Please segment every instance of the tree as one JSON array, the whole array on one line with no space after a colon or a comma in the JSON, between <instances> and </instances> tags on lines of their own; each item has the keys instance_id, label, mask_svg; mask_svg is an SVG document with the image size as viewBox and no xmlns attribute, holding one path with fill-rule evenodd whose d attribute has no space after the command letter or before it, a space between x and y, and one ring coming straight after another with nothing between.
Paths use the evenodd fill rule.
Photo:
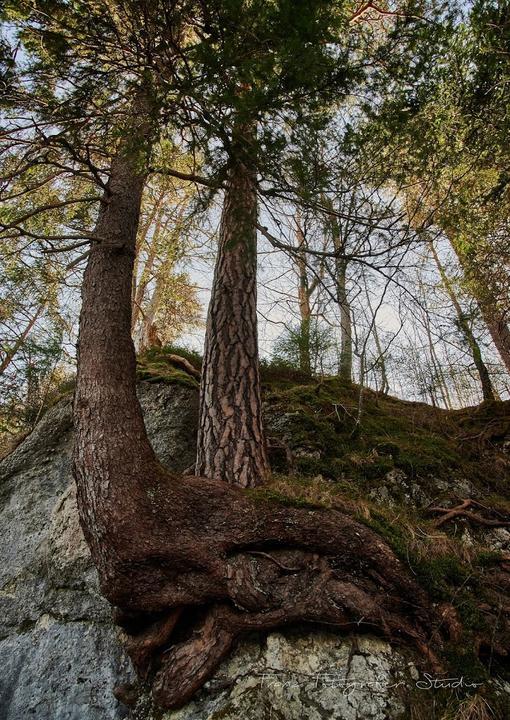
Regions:
<instances>
[{"instance_id":1,"label":"tree","mask_svg":"<svg viewBox=\"0 0 510 720\"><path fill-rule=\"evenodd\" d=\"M495 398L491 380L487 367L484 363L479 343L478 343L470 325L469 320L462 308L456 295L453 283L449 277L441 261L432 240L430 246L431 252L439 272L442 282L455 310L459 327L464 337L471 354L479 376L484 400L494 400Z\"/></svg>"},{"instance_id":2,"label":"tree","mask_svg":"<svg viewBox=\"0 0 510 720\"><path fill-rule=\"evenodd\" d=\"M268 473L262 420L257 341L256 308L257 184L261 195L296 194L291 182L298 172L304 145L324 126L339 97L347 93L371 65L380 47L380 33L361 23L361 16L349 2L336 3L323 0L299 2L299 12L290 0L278 2L232 0L227 3L209 3L202 23L207 30L193 55L202 65L201 84L194 94L194 101L204 114L209 135L216 139L213 147L217 157L219 142L225 160L217 175L224 180L224 199L218 251L208 318L201 389L197 471L211 477L222 477L241 486L254 486L263 483Z\"/></svg>"},{"instance_id":3,"label":"tree","mask_svg":"<svg viewBox=\"0 0 510 720\"><path fill-rule=\"evenodd\" d=\"M108 200L94 230L103 242L92 247L83 284L77 383L74 404L76 435L73 463L81 522L99 574L102 592L117 608L117 619L127 632L127 647L141 679L150 686L155 703L164 708L181 705L205 682L240 634L302 620L345 626L361 622L380 627L387 636L396 633L425 649L433 612L428 600L389 548L373 531L337 511L294 509L255 500L223 481L173 476L160 466L148 441L136 393L134 348L131 337L131 305L133 258L144 177L139 173L140 159L121 147L112 167L107 190ZM190 637L178 640L180 618L187 624L185 607L200 608ZM137 136L145 131L134 118L132 132ZM118 695L128 698L121 688Z\"/></svg>"}]
</instances>

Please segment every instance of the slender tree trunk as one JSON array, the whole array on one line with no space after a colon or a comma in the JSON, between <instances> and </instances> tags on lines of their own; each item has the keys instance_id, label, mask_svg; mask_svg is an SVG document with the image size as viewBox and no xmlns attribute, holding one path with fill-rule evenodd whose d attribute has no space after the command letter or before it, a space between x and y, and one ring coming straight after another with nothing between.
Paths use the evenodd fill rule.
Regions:
<instances>
[{"instance_id":1,"label":"slender tree trunk","mask_svg":"<svg viewBox=\"0 0 510 720\"><path fill-rule=\"evenodd\" d=\"M196 472L208 478L219 479L243 487L252 487L263 483L269 472L262 421L257 332L257 200L254 172L238 159L232 166L225 194L220 229L219 245L208 314L200 397L198 444Z\"/></svg>"},{"instance_id":2,"label":"slender tree trunk","mask_svg":"<svg viewBox=\"0 0 510 720\"><path fill-rule=\"evenodd\" d=\"M343 255L345 252L345 244L341 236L340 228L336 219L332 217L332 229L334 248L338 254L335 260L336 292L337 300L340 310L341 344L339 366L339 377L348 383L352 383L352 358L353 354L352 331L352 320L351 309L347 291L347 277L348 261Z\"/></svg>"},{"instance_id":3,"label":"slender tree trunk","mask_svg":"<svg viewBox=\"0 0 510 720\"><path fill-rule=\"evenodd\" d=\"M367 302L371 314L373 319L372 325L372 329L377 352L378 354L378 363L381 373L381 392L386 395L389 391L389 383L386 369L385 356L380 340L376 322L368 288L365 286Z\"/></svg>"},{"instance_id":4,"label":"slender tree trunk","mask_svg":"<svg viewBox=\"0 0 510 720\"><path fill-rule=\"evenodd\" d=\"M459 326L469 348L479 376L484 400L494 400L495 398L490 376L486 365L483 360L481 350L467 319L463 312L455 292L453 285L442 264L432 241L430 244L432 254L440 275L444 287L451 301L456 313Z\"/></svg>"},{"instance_id":5,"label":"slender tree trunk","mask_svg":"<svg viewBox=\"0 0 510 720\"><path fill-rule=\"evenodd\" d=\"M0 375L2 375L10 365L20 349L23 345L32 329L44 310L46 304L42 303L37 307L36 311L32 316L27 324L21 334L10 349L6 351L6 353L0 364Z\"/></svg>"},{"instance_id":6,"label":"slender tree trunk","mask_svg":"<svg viewBox=\"0 0 510 720\"><path fill-rule=\"evenodd\" d=\"M437 383L437 386L441 394L444 405L447 409L451 409L452 405L450 396L439 359L435 350L435 345L430 326L430 320L428 310L425 306L423 307L424 325L427 336L432 367L434 371Z\"/></svg>"},{"instance_id":7,"label":"slender tree trunk","mask_svg":"<svg viewBox=\"0 0 510 720\"><path fill-rule=\"evenodd\" d=\"M297 245L301 252L297 255L298 287L298 301L300 316L300 327L299 348L300 370L310 376L312 367L310 342L311 322L310 291L306 264L305 249L305 239L301 223L301 219L298 212L295 219L296 225Z\"/></svg>"},{"instance_id":8,"label":"slender tree trunk","mask_svg":"<svg viewBox=\"0 0 510 720\"><path fill-rule=\"evenodd\" d=\"M134 332L141 313L141 307L147 286L151 279L151 275L157 252L157 241L159 233L161 229L162 221L164 210L161 208L157 215L154 233L150 243L145 261L140 278L134 292L132 318L132 332Z\"/></svg>"}]
</instances>

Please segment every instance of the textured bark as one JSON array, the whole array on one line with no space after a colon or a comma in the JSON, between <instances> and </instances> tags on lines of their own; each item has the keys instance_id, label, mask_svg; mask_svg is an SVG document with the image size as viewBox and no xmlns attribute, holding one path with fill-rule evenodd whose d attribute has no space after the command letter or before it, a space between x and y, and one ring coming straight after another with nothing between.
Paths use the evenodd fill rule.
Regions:
<instances>
[{"instance_id":1,"label":"textured bark","mask_svg":"<svg viewBox=\"0 0 510 720\"><path fill-rule=\"evenodd\" d=\"M486 302L481 302L480 307L485 321L495 346L507 370L510 374L510 329L506 315L493 304Z\"/></svg>"},{"instance_id":2,"label":"textured bark","mask_svg":"<svg viewBox=\"0 0 510 720\"><path fill-rule=\"evenodd\" d=\"M487 367L484 362L479 344L476 339L457 298L454 287L443 266L432 242L430 244L432 254L445 289L451 301L456 313L459 326L468 346L476 368L478 373L482 390L482 395L484 400L494 400L495 398L491 380Z\"/></svg>"},{"instance_id":3,"label":"textured bark","mask_svg":"<svg viewBox=\"0 0 510 720\"><path fill-rule=\"evenodd\" d=\"M493 280L487 273L483 273L483 278L479 272L479 268L473 265L473 261L468 259L462 247L452 234L449 239L458 258L464 274L468 281L472 292L479 306L481 314L501 359L510 374L510 332L508 312L502 309L498 293L493 286Z\"/></svg>"},{"instance_id":4,"label":"textured bark","mask_svg":"<svg viewBox=\"0 0 510 720\"><path fill-rule=\"evenodd\" d=\"M216 265L208 314L200 397L198 444L196 473L212 479L218 479L243 487L252 487L263 482L268 473L266 445L262 423L257 331L257 199L254 173L242 160L236 160L232 167L225 192Z\"/></svg>"}]
</instances>

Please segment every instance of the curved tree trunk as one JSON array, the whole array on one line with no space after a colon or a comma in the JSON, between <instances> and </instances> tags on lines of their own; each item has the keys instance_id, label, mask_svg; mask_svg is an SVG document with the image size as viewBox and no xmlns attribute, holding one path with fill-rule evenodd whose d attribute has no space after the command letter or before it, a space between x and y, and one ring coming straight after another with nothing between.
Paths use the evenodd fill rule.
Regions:
<instances>
[{"instance_id":1,"label":"curved tree trunk","mask_svg":"<svg viewBox=\"0 0 510 720\"><path fill-rule=\"evenodd\" d=\"M212 479L218 479L243 487L252 487L263 483L269 472L262 421L257 328L257 199L254 173L242 160L236 160L231 169L225 193L221 222L218 251L208 314L201 387L196 473Z\"/></svg>"}]
</instances>

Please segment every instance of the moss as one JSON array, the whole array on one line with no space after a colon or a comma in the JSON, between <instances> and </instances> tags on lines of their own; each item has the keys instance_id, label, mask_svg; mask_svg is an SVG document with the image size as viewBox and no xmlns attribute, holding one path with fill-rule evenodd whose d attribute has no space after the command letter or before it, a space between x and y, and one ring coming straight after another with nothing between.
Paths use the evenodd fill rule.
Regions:
<instances>
[{"instance_id":1,"label":"moss","mask_svg":"<svg viewBox=\"0 0 510 720\"><path fill-rule=\"evenodd\" d=\"M453 677L464 678L466 683L481 684L486 683L489 679L489 675L486 669L479 659L475 652L473 639L469 638L464 638L462 642L457 645L450 646L444 652L444 656L448 663L450 673Z\"/></svg>"},{"instance_id":2,"label":"moss","mask_svg":"<svg viewBox=\"0 0 510 720\"><path fill-rule=\"evenodd\" d=\"M385 539L400 559L404 560L408 560L409 556L409 544L404 532L400 526L393 522L381 512L377 511L372 511L369 518L358 518L362 521Z\"/></svg>"},{"instance_id":3,"label":"moss","mask_svg":"<svg viewBox=\"0 0 510 720\"><path fill-rule=\"evenodd\" d=\"M188 360L192 365L198 369L201 364L201 359L198 354L188 350L171 346L166 346L162 348L151 348L137 358L137 379L152 382L162 382L168 384L177 384L183 386L197 389L199 386L197 379L178 366L174 365L170 357L172 355L178 355Z\"/></svg>"},{"instance_id":4,"label":"moss","mask_svg":"<svg viewBox=\"0 0 510 720\"><path fill-rule=\"evenodd\" d=\"M503 555L501 551L481 551L476 557L474 561L475 564L483 568L489 568L493 567L498 566L503 558Z\"/></svg>"},{"instance_id":5,"label":"moss","mask_svg":"<svg viewBox=\"0 0 510 720\"><path fill-rule=\"evenodd\" d=\"M452 555L443 555L438 557L420 558L415 560L414 569L418 580L428 591L431 596L437 600L450 601L456 597L455 589L465 584L470 576L470 570L456 557Z\"/></svg>"},{"instance_id":6,"label":"moss","mask_svg":"<svg viewBox=\"0 0 510 720\"><path fill-rule=\"evenodd\" d=\"M198 389L199 385L198 381L193 377L185 372L170 365L166 366L158 364L156 365L146 365L142 366L137 369L137 379L141 381L154 382L162 382L168 384L176 384L187 387Z\"/></svg>"},{"instance_id":7,"label":"moss","mask_svg":"<svg viewBox=\"0 0 510 720\"><path fill-rule=\"evenodd\" d=\"M263 488L250 488L245 491L252 499L263 502L268 502L273 503L287 507L293 507L315 509L324 508L324 503L314 502L302 497L285 495L279 491L272 488Z\"/></svg>"}]
</instances>

